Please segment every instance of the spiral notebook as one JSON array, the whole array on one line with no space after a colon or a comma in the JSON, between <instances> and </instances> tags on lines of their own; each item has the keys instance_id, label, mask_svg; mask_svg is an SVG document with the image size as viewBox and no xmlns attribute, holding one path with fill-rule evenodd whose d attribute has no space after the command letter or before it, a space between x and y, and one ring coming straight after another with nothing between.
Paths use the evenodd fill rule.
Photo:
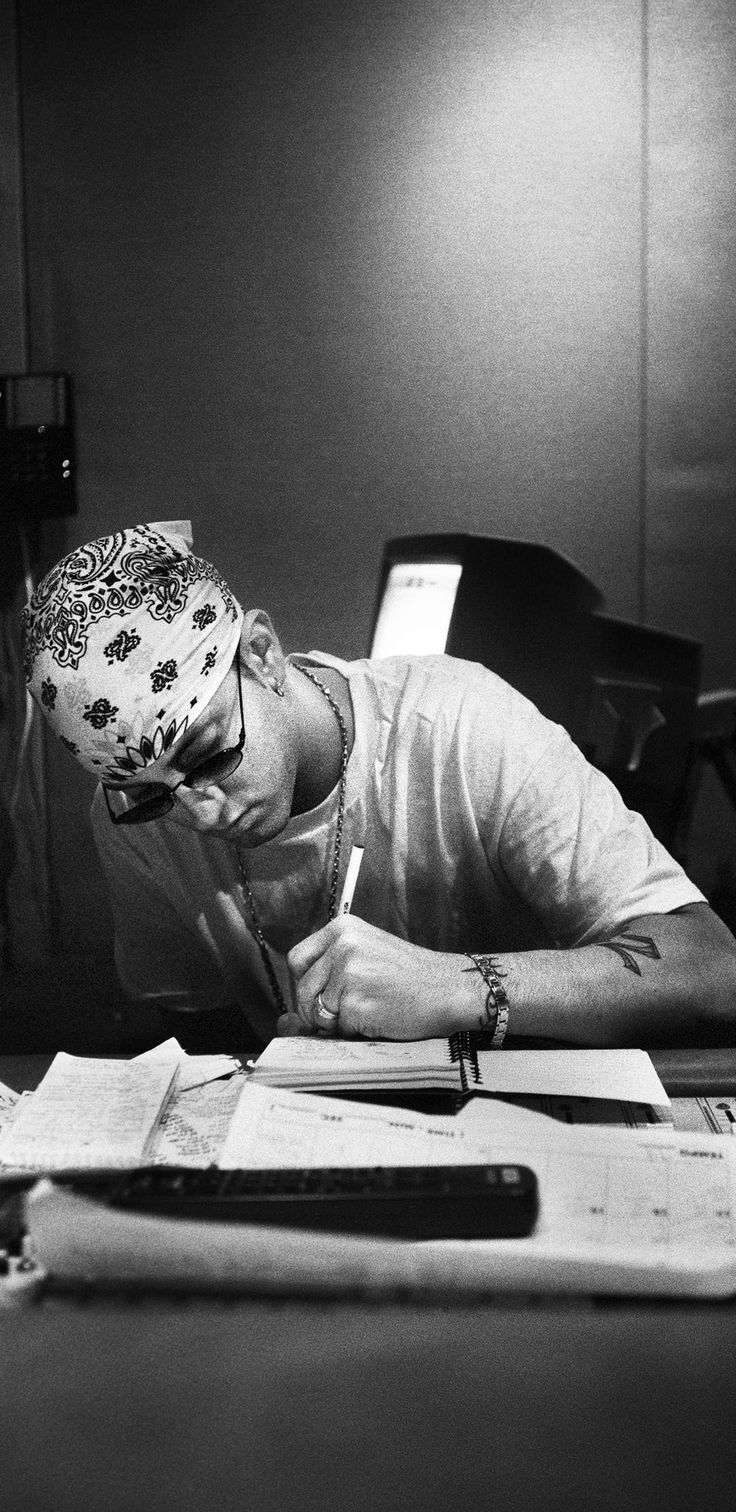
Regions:
<instances>
[{"instance_id":1,"label":"spiral notebook","mask_svg":"<svg viewBox=\"0 0 736 1512\"><path fill-rule=\"evenodd\" d=\"M393 1089L459 1092L466 1091L475 1074L474 1054L469 1035L457 1034L448 1038L406 1042L322 1039L311 1036L284 1037L272 1040L257 1060L248 1067L254 1082L305 1090L358 1090L373 1091Z\"/></svg>"},{"instance_id":2,"label":"spiral notebook","mask_svg":"<svg viewBox=\"0 0 736 1512\"><path fill-rule=\"evenodd\" d=\"M248 1068L253 1083L318 1092L447 1092L457 1094L477 1092L511 1096L540 1095L594 1099L616 1099L666 1108L670 1101L648 1054L639 1049L584 1049L497 1051L479 1049L476 1035L461 1032L453 1036L408 1042L325 1039L309 1036L275 1038Z\"/></svg>"}]
</instances>

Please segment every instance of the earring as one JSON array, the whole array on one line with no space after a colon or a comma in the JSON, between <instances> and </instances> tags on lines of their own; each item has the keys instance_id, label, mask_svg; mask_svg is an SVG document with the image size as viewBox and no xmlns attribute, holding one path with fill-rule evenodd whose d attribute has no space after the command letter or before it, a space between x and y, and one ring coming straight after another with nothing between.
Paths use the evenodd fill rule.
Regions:
<instances>
[{"instance_id":1,"label":"earring","mask_svg":"<svg viewBox=\"0 0 736 1512\"><path fill-rule=\"evenodd\" d=\"M277 696L283 699L285 696L284 692L283 687L278 685L274 685L274 691Z\"/></svg>"}]
</instances>

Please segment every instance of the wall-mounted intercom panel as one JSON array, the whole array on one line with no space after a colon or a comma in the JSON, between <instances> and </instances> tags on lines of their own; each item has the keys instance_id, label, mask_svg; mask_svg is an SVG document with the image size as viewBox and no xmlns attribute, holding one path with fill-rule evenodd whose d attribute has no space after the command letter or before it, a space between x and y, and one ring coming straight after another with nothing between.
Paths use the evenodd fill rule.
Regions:
<instances>
[{"instance_id":1,"label":"wall-mounted intercom panel","mask_svg":"<svg viewBox=\"0 0 736 1512\"><path fill-rule=\"evenodd\" d=\"M0 509L21 518L59 517L77 513L70 376L63 372L16 374L0 376Z\"/></svg>"}]
</instances>

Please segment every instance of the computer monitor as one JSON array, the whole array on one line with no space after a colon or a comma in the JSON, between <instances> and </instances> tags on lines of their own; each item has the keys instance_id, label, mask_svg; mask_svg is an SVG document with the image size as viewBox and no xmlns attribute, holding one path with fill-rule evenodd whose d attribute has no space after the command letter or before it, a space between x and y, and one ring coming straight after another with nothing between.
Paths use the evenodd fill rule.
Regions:
<instances>
[{"instance_id":1,"label":"computer monitor","mask_svg":"<svg viewBox=\"0 0 736 1512\"><path fill-rule=\"evenodd\" d=\"M433 560L394 561L389 565L373 632L371 655L378 658L399 654L414 654L443 653L446 649L458 587L462 573L461 561Z\"/></svg>"},{"instance_id":2,"label":"computer monitor","mask_svg":"<svg viewBox=\"0 0 736 1512\"><path fill-rule=\"evenodd\" d=\"M602 594L566 557L539 543L451 532L390 538L384 548L369 647L371 657L443 653L483 663L525 693L551 718L559 719L576 739L582 735L592 673L589 625L591 613L603 604Z\"/></svg>"}]
</instances>

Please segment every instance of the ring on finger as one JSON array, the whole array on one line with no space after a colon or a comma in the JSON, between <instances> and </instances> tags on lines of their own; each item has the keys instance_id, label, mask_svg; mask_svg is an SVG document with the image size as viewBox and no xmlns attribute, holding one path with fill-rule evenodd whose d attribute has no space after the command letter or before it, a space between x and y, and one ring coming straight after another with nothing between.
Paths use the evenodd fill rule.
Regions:
<instances>
[{"instance_id":1,"label":"ring on finger","mask_svg":"<svg viewBox=\"0 0 736 1512\"><path fill-rule=\"evenodd\" d=\"M317 1009L317 1017L324 1023L328 1024L338 1018L338 1012L329 1009L324 1002L321 990L317 995L316 999Z\"/></svg>"}]
</instances>

